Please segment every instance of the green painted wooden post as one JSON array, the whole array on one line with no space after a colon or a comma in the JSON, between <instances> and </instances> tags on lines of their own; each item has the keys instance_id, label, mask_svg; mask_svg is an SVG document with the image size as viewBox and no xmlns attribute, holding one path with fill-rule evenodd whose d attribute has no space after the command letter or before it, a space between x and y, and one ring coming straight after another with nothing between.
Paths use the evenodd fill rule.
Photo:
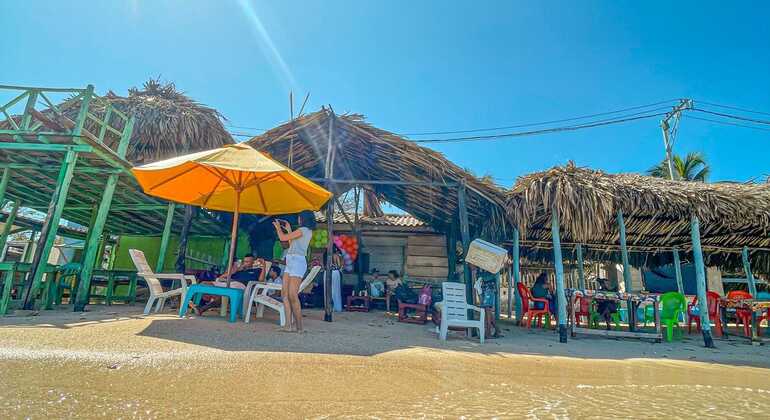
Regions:
<instances>
[{"instance_id":1,"label":"green painted wooden post","mask_svg":"<svg viewBox=\"0 0 770 420\"><path fill-rule=\"evenodd\" d=\"M158 258L156 266L156 272L160 273L164 271L165 256L168 248L175 209L175 203L169 203L168 205L166 217L164 225L164 229L162 234Z\"/></svg>"},{"instance_id":2,"label":"green painted wooden post","mask_svg":"<svg viewBox=\"0 0 770 420\"><path fill-rule=\"evenodd\" d=\"M10 302L10 298L14 276L14 269L10 269L4 273L3 278L3 289L0 295L0 316L7 314L8 308Z\"/></svg>"},{"instance_id":3,"label":"green painted wooden post","mask_svg":"<svg viewBox=\"0 0 770 420\"><path fill-rule=\"evenodd\" d=\"M626 293L630 293L632 285L628 252L626 240L626 230L622 210L619 209L617 213L617 221L619 229L620 245L623 270L623 276L625 289Z\"/></svg>"},{"instance_id":4,"label":"green painted wooden post","mask_svg":"<svg viewBox=\"0 0 770 420\"><path fill-rule=\"evenodd\" d=\"M0 205L4 204L5 200L5 195L10 178L10 172L9 168L4 168L3 171L2 178L0 178Z\"/></svg>"},{"instance_id":5,"label":"green painted wooden post","mask_svg":"<svg viewBox=\"0 0 770 420\"><path fill-rule=\"evenodd\" d=\"M521 298L519 294L518 285L521 281L520 258L520 234L518 228L514 228L513 253L513 257L512 278L514 285L515 302L514 302L517 321L520 321L522 316Z\"/></svg>"},{"instance_id":6,"label":"green painted wooden post","mask_svg":"<svg viewBox=\"0 0 770 420\"><path fill-rule=\"evenodd\" d=\"M88 228L93 231L89 238L84 254L77 294L74 309L75 312L82 312L90 299L90 289L93 272L96 264L96 260L104 227L109 211L115 189L119 176L116 174L112 174L107 179L106 185L97 212L93 225Z\"/></svg>"},{"instance_id":7,"label":"green painted wooden post","mask_svg":"<svg viewBox=\"0 0 770 420\"><path fill-rule=\"evenodd\" d=\"M561 343L567 343L567 317L566 304L567 306L564 284L564 278L563 259L560 240L560 235L559 218L556 210L552 208L551 229L553 247L555 272L556 278L557 309L558 317L559 339Z\"/></svg>"},{"instance_id":8,"label":"green painted wooden post","mask_svg":"<svg viewBox=\"0 0 770 420\"><path fill-rule=\"evenodd\" d=\"M500 298L500 291L502 280L502 276L501 272L498 272L495 277L495 285L496 289L495 296L495 305L494 310L495 320L499 322L500 316L501 303Z\"/></svg>"},{"instance_id":9,"label":"green painted wooden post","mask_svg":"<svg viewBox=\"0 0 770 420\"><path fill-rule=\"evenodd\" d=\"M33 258L31 270L28 274L24 294L24 309L30 310L34 308L34 299L43 277L54 242L63 210L66 202L68 193L77 159L78 154L71 149L66 154L60 170L56 188L53 194L41 231L41 235Z\"/></svg>"},{"instance_id":10,"label":"green painted wooden post","mask_svg":"<svg viewBox=\"0 0 770 420\"><path fill-rule=\"evenodd\" d=\"M586 287L585 285L584 262L582 244L577 244L576 248L578 271L578 288L584 291Z\"/></svg>"},{"instance_id":11,"label":"green painted wooden post","mask_svg":"<svg viewBox=\"0 0 770 420\"><path fill-rule=\"evenodd\" d=\"M37 101L39 90L35 89L30 89L25 108L22 118L20 128L23 131L28 131L32 120L32 116L31 112L34 108L35 104Z\"/></svg>"},{"instance_id":12,"label":"green painted wooden post","mask_svg":"<svg viewBox=\"0 0 770 420\"><path fill-rule=\"evenodd\" d=\"M223 250L222 261L223 272L227 270L228 265L229 251L231 241L231 237L227 237L224 242Z\"/></svg>"},{"instance_id":13,"label":"green painted wooden post","mask_svg":"<svg viewBox=\"0 0 770 420\"><path fill-rule=\"evenodd\" d=\"M4 249L9 235L13 224L14 224L20 205L20 203L17 199L13 204L11 211L8 216L3 228L2 232L0 235L0 253ZM5 260L5 253L2 254L0 260Z\"/></svg>"},{"instance_id":14,"label":"green painted wooden post","mask_svg":"<svg viewBox=\"0 0 770 420\"><path fill-rule=\"evenodd\" d=\"M693 250L693 256L696 274L697 296L699 307L699 312L704 343L707 348L714 348L713 339L711 333L711 325L708 312L708 304L706 290L706 282L705 267L701 244L699 219L694 214L691 218L691 235Z\"/></svg>"},{"instance_id":15,"label":"green painted wooden post","mask_svg":"<svg viewBox=\"0 0 770 420\"><path fill-rule=\"evenodd\" d=\"M754 298L758 297L757 296L757 291L755 279L751 269L749 255L749 251L747 247L743 247L742 252L742 260L744 271L747 279L749 291Z\"/></svg>"},{"instance_id":16,"label":"green painted wooden post","mask_svg":"<svg viewBox=\"0 0 770 420\"><path fill-rule=\"evenodd\" d=\"M672 252L674 261L673 262L675 271L675 275L677 286L677 291L683 295L685 294L684 290L683 279L681 269L681 263L680 261L679 250L675 247Z\"/></svg>"},{"instance_id":17,"label":"green painted wooden post","mask_svg":"<svg viewBox=\"0 0 770 420\"><path fill-rule=\"evenodd\" d=\"M31 229L30 233L30 237L28 240L27 245L22 256L21 262L31 262L32 248L34 247L35 241L35 236L37 235L37 231Z\"/></svg>"}]
</instances>

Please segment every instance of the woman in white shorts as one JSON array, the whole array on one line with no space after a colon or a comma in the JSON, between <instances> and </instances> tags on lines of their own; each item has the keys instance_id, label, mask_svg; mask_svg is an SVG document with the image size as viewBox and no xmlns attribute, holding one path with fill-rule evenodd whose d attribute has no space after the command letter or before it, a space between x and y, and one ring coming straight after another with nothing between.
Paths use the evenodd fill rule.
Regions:
<instances>
[{"instance_id":1,"label":"woman in white shorts","mask_svg":"<svg viewBox=\"0 0 770 420\"><path fill-rule=\"evenodd\" d=\"M309 211L299 213L297 223L299 227L294 231L288 222L275 220L273 222L279 240L290 244L285 256L286 266L283 276L282 291L282 296L286 318L288 325L282 327L282 331L303 332L302 323L301 306L299 298L299 287L307 269L307 263L306 256L312 236L312 230L315 226L315 219L313 213Z\"/></svg>"}]
</instances>

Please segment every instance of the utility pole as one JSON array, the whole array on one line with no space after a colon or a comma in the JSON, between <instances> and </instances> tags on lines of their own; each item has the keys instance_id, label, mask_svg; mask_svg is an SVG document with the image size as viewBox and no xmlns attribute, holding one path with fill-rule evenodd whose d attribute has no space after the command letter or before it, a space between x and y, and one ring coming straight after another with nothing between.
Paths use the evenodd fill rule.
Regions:
<instances>
[{"instance_id":1,"label":"utility pole","mask_svg":"<svg viewBox=\"0 0 770 420\"><path fill-rule=\"evenodd\" d=\"M673 107L672 111L668 112L662 120L661 125L666 155L666 160L668 165L670 178L672 180L676 179L673 167L673 155L672 150L682 111L693 108L693 100L685 98L680 100L680 103ZM673 124L669 123L673 118Z\"/></svg>"}]
</instances>

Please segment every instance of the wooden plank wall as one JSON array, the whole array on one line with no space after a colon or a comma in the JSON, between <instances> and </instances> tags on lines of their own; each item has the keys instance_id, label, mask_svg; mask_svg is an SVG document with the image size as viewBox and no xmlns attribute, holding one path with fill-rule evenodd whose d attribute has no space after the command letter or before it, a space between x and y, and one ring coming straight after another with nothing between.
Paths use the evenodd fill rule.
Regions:
<instances>
[{"instance_id":1,"label":"wooden plank wall","mask_svg":"<svg viewBox=\"0 0 770 420\"><path fill-rule=\"evenodd\" d=\"M407 248L406 275L408 279L422 280L445 281L448 274L448 270L446 248L446 238L442 235L410 235L407 240Z\"/></svg>"}]
</instances>

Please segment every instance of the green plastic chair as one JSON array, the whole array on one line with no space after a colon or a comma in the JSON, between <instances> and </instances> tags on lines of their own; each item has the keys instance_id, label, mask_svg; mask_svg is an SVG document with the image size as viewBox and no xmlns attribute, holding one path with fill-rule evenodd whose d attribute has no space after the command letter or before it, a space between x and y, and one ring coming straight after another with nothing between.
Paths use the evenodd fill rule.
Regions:
<instances>
[{"instance_id":1,"label":"green plastic chair","mask_svg":"<svg viewBox=\"0 0 770 420\"><path fill-rule=\"evenodd\" d=\"M666 329L666 340L670 342L673 341L673 330L676 325L678 329L680 317L686 312L687 306L687 301L684 295L673 291L662 294L660 299L661 307L661 324L665 325Z\"/></svg>"},{"instance_id":2,"label":"green plastic chair","mask_svg":"<svg viewBox=\"0 0 770 420\"><path fill-rule=\"evenodd\" d=\"M589 328L600 329L600 323L603 319L596 309L596 302L594 301L590 307L589 312L590 313L589 320ZM613 322L615 330L618 331L622 330L620 323L621 321L620 308L617 309L619 310L611 314L611 321Z\"/></svg>"}]
</instances>

